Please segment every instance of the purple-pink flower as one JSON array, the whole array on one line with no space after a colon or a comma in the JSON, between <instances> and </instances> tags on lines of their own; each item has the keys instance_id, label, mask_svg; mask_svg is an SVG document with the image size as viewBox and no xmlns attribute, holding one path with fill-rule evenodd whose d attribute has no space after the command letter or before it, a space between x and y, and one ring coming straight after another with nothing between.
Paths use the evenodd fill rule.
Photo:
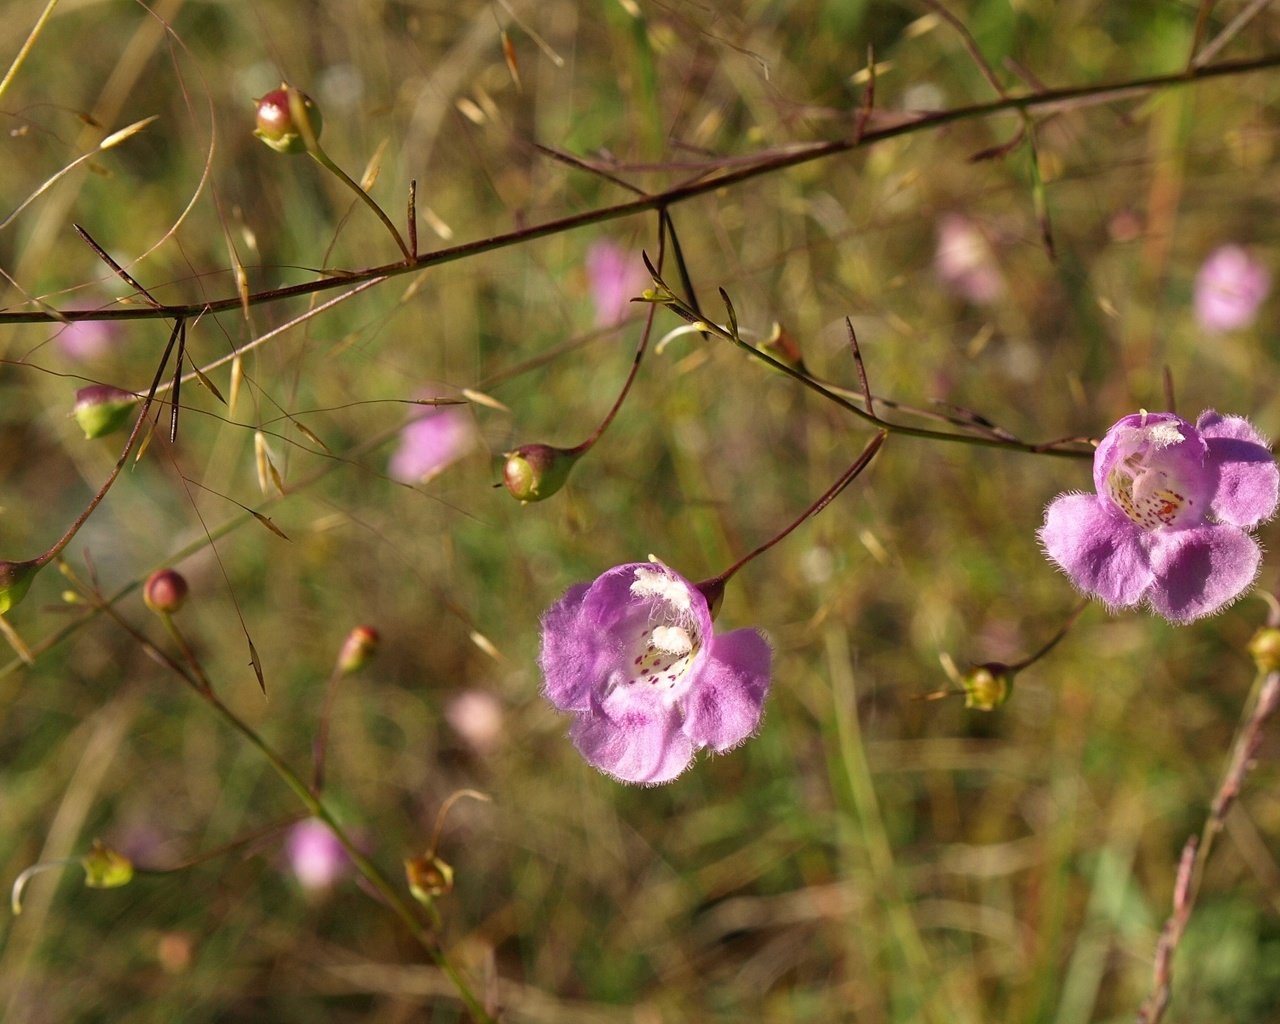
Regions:
<instances>
[{"instance_id":1,"label":"purple-pink flower","mask_svg":"<svg viewBox=\"0 0 1280 1024\"><path fill-rule=\"evenodd\" d=\"M724 753L756 733L770 682L771 650L763 635L751 628L715 635L707 599L693 584L661 563L633 563L614 567L591 583L572 587L543 617L541 661L547 698L557 709L577 716L568 734L588 763L622 781L652 785L671 781L689 766L697 751L705 747Z\"/></svg>"},{"instance_id":2,"label":"purple-pink flower","mask_svg":"<svg viewBox=\"0 0 1280 1024\"><path fill-rule=\"evenodd\" d=\"M416 484L427 482L469 452L477 442L476 428L469 412L458 406L429 407L425 414L409 422L401 432L399 445L391 457L388 467L388 475L401 483Z\"/></svg>"},{"instance_id":3,"label":"purple-pink flower","mask_svg":"<svg viewBox=\"0 0 1280 1024\"><path fill-rule=\"evenodd\" d=\"M329 826L319 819L311 818L299 822L291 828L286 841L286 853L291 868L303 888L312 892L320 892L328 889L351 869L349 856Z\"/></svg>"},{"instance_id":4,"label":"purple-pink flower","mask_svg":"<svg viewBox=\"0 0 1280 1024\"><path fill-rule=\"evenodd\" d=\"M1280 492L1280 472L1264 438L1243 417L1221 415L1209 409L1193 425L1172 413L1140 413L1126 416L1110 428L1095 453L1093 475L1097 494L1067 493L1050 502L1039 536L1047 554L1082 591L1098 597L1113 609L1144 603L1174 623L1186 623L1214 613L1240 596L1252 584L1261 562L1261 549L1248 531L1274 514Z\"/></svg>"},{"instance_id":5,"label":"purple-pink flower","mask_svg":"<svg viewBox=\"0 0 1280 1024\"><path fill-rule=\"evenodd\" d=\"M1215 249L1204 262L1196 276L1194 288L1194 305L1197 321L1203 329L1211 333L1222 333L1251 325L1270 288L1270 276L1266 268L1254 259L1247 250L1238 245L1228 244Z\"/></svg>"},{"instance_id":6,"label":"purple-pink flower","mask_svg":"<svg viewBox=\"0 0 1280 1024\"><path fill-rule=\"evenodd\" d=\"M1005 282L990 244L974 222L963 214L947 213L939 217L936 227L935 272L944 285L954 294L975 305L989 305L999 300L1005 292Z\"/></svg>"},{"instance_id":7,"label":"purple-pink flower","mask_svg":"<svg viewBox=\"0 0 1280 1024\"><path fill-rule=\"evenodd\" d=\"M605 327L616 323L624 317L632 299L641 293L651 282L643 263L637 255L628 252L611 240L603 239L592 244L587 250L585 264L589 287L595 308L595 322L598 327Z\"/></svg>"}]
</instances>

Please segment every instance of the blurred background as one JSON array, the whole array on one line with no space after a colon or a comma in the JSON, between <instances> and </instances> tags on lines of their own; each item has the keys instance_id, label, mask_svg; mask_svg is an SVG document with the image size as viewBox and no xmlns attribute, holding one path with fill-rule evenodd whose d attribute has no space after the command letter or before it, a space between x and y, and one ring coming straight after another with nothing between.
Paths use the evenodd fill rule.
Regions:
<instances>
[{"instance_id":1,"label":"blurred background","mask_svg":"<svg viewBox=\"0 0 1280 1024\"><path fill-rule=\"evenodd\" d=\"M1243 647L1267 612L1255 597L1190 628L1091 605L1054 653L1019 675L1009 702L991 713L966 709L941 666L1022 659L1059 631L1078 599L1034 537L1051 497L1092 487L1089 462L895 437L840 500L734 578L717 625L763 628L775 649L774 682L759 736L658 789L623 786L584 764L539 690L539 616L569 586L652 553L694 580L712 575L789 523L846 468L870 437L867 426L727 344L684 333L649 355L617 420L554 498L522 507L498 483L501 453L528 441L575 446L599 424L624 381L644 324L642 251L657 253L657 216L647 213L585 226L384 281L230 359L238 348L349 289L210 315L188 325L187 354L232 406L188 381L176 444L162 424L64 554L158 648L175 648L137 592L152 569L174 564L192 585L179 623L223 700L305 776L334 659L354 626L377 629L378 653L334 691L325 801L389 875L428 847L441 804L464 787L490 796L453 805L439 843L456 883L438 902L442 946L505 1020L558 1022L803 1021L1122 1021L1143 1001L1183 841L1201 826L1254 675ZM287 81L316 99L327 153L400 223L415 178L422 252L624 202L635 193L542 145L653 193L791 146L853 137L875 59L873 129L998 98L974 51L1010 94L1180 73L1196 53L1215 63L1280 53L1280 15L1263 5L976 0L949 4L650 0L247 4L68 0L55 6L1 95L0 217L6 311L143 306L72 229L78 223L162 303L195 303L283 286L396 261L395 241L347 187L305 155L278 155L253 137L255 99ZM843 318L852 318L874 393L917 406L970 408L1027 441L1099 436L1122 414L1165 407L1166 366L1183 416L1213 407L1280 434L1275 297L1279 78L1274 69L1031 111L955 120L711 192L670 208L690 276L709 317L725 288L749 337L783 326L815 375L857 388ZM323 841L291 830L304 809L262 759L115 619L63 597L70 582L50 566L6 620L34 659L0 658L0 880L106 841L154 873L116 890L88 890L76 865L32 880L20 915L0 918L0 1016L9 1021L456 1021L467 1017L451 983ZM31 559L57 540L109 474L126 435L87 440L70 414L77 389L97 382L145 392L170 328L157 320L2 325L0 339L0 556ZM1271 1021L1280 998L1280 808L1271 740L1214 856L1174 970L1174 1020ZM0 7L6 68L38 22L42 4ZM154 116L135 136L95 154L109 133ZM249 664L248 633L262 665L265 697ZM660 309L654 341L681 323ZM267 514L285 540L241 510Z\"/></svg>"}]
</instances>

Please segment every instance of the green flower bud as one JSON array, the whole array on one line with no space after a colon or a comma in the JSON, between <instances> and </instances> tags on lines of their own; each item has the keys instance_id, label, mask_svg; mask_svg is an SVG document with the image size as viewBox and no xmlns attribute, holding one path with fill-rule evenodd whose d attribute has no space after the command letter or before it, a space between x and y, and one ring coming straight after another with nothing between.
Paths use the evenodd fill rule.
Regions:
<instances>
[{"instance_id":1,"label":"green flower bud","mask_svg":"<svg viewBox=\"0 0 1280 1024\"><path fill-rule=\"evenodd\" d=\"M132 862L122 854L108 847L99 840L95 839L90 850L80 861L86 873L85 885L91 888L115 888L124 886L132 880L134 870Z\"/></svg>"},{"instance_id":2,"label":"green flower bud","mask_svg":"<svg viewBox=\"0 0 1280 1024\"><path fill-rule=\"evenodd\" d=\"M503 482L509 492L520 501L525 503L543 500L554 494L562 488L580 453L552 447L544 444L529 444L504 454Z\"/></svg>"},{"instance_id":3,"label":"green flower bud","mask_svg":"<svg viewBox=\"0 0 1280 1024\"><path fill-rule=\"evenodd\" d=\"M136 396L113 386L100 384L78 389L72 413L88 440L101 437L120 429L129 419L138 401Z\"/></svg>"},{"instance_id":4,"label":"green flower bud","mask_svg":"<svg viewBox=\"0 0 1280 1024\"><path fill-rule=\"evenodd\" d=\"M438 856L424 855L419 857L405 861L405 870L411 894L420 902L429 906L435 897L447 893L452 889L454 875L452 867Z\"/></svg>"},{"instance_id":5,"label":"green flower bud","mask_svg":"<svg viewBox=\"0 0 1280 1024\"><path fill-rule=\"evenodd\" d=\"M149 609L158 614L175 614L183 605L188 593L188 583L182 575L171 569L162 569L151 574L144 585L143 594L143 601Z\"/></svg>"},{"instance_id":6,"label":"green flower bud","mask_svg":"<svg viewBox=\"0 0 1280 1024\"><path fill-rule=\"evenodd\" d=\"M0 614L4 614L19 603L26 595L33 580L41 567L36 561L13 562L0 560Z\"/></svg>"},{"instance_id":7,"label":"green flower bud","mask_svg":"<svg viewBox=\"0 0 1280 1024\"><path fill-rule=\"evenodd\" d=\"M1280 670L1280 629L1273 627L1262 627L1254 634L1247 647L1248 652L1253 658L1260 672L1271 672Z\"/></svg>"},{"instance_id":8,"label":"green flower bud","mask_svg":"<svg viewBox=\"0 0 1280 1024\"><path fill-rule=\"evenodd\" d=\"M774 322L770 336L756 345L758 349L790 368L801 372L805 371L803 356L798 345L786 329L779 323Z\"/></svg>"},{"instance_id":9,"label":"green flower bud","mask_svg":"<svg viewBox=\"0 0 1280 1024\"><path fill-rule=\"evenodd\" d=\"M354 673L362 668L376 652L380 642L379 632L371 626L363 625L354 628L345 639L338 658L338 671L344 675Z\"/></svg>"},{"instance_id":10,"label":"green flower bud","mask_svg":"<svg viewBox=\"0 0 1280 1024\"><path fill-rule=\"evenodd\" d=\"M256 101L256 126L254 134L274 150L281 153L292 154L305 152L307 148L305 139L295 119L294 110L290 103L291 90L299 101L302 114L306 116L313 137L318 138L321 132L323 119L319 109L308 95L283 85L279 89L273 90Z\"/></svg>"},{"instance_id":11,"label":"green flower bud","mask_svg":"<svg viewBox=\"0 0 1280 1024\"><path fill-rule=\"evenodd\" d=\"M960 678L960 685L964 693L966 708L987 711L991 711L1005 703L1010 696L1014 674L1007 666L999 663L989 663L972 669Z\"/></svg>"}]
</instances>

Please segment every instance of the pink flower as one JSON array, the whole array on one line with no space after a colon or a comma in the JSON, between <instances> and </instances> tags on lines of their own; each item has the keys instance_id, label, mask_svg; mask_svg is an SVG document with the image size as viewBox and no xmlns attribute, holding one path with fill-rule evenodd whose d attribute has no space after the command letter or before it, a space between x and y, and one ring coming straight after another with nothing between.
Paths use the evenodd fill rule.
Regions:
<instances>
[{"instance_id":1,"label":"pink flower","mask_svg":"<svg viewBox=\"0 0 1280 1024\"><path fill-rule=\"evenodd\" d=\"M587 250L585 264L589 287L595 308L595 322L598 327L611 326L625 317L631 299L639 295L651 283L640 257L629 253L611 240L603 239L592 244Z\"/></svg>"},{"instance_id":2,"label":"pink flower","mask_svg":"<svg viewBox=\"0 0 1280 1024\"><path fill-rule=\"evenodd\" d=\"M591 583L574 586L543 616L541 661L545 694L556 709L576 716L568 733L587 763L624 782L652 785L670 781L688 768L698 750L708 747L720 753L739 745L757 731L770 682L771 650L761 633L749 628L715 635L706 597L691 583L661 563L636 563L614 567Z\"/></svg>"},{"instance_id":3,"label":"pink flower","mask_svg":"<svg viewBox=\"0 0 1280 1024\"><path fill-rule=\"evenodd\" d=\"M475 426L470 413L457 406L428 407L426 412L408 423L402 431L399 446L393 454L388 465L388 475L401 483L418 484L430 480L470 451L478 440Z\"/></svg>"},{"instance_id":4,"label":"pink flower","mask_svg":"<svg viewBox=\"0 0 1280 1024\"><path fill-rule=\"evenodd\" d=\"M461 739L479 755L486 756L493 753L500 744L504 729L504 716L502 704L494 695L486 691L473 689L462 692L449 701L445 709L445 719Z\"/></svg>"},{"instance_id":5,"label":"pink flower","mask_svg":"<svg viewBox=\"0 0 1280 1024\"><path fill-rule=\"evenodd\" d=\"M942 282L952 293L975 305L991 305L1004 295L1005 281L997 265L990 244L972 220L961 214L948 213L941 216L937 223L937 238L934 263L935 271Z\"/></svg>"},{"instance_id":6,"label":"pink flower","mask_svg":"<svg viewBox=\"0 0 1280 1024\"><path fill-rule=\"evenodd\" d=\"M119 333L119 323L115 321L91 320L78 320L58 326L54 341L59 350L70 359L78 362L92 360L106 353L111 347Z\"/></svg>"},{"instance_id":7,"label":"pink flower","mask_svg":"<svg viewBox=\"0 0 1280 1024\"><path fill-rule=\"evenodd\" d=\"M327 824L317 819L311 818L299 822L290 829L286 842L286 853L291 869L304 889L314 892L324 891L330 888L351 869L348 854Z\"/></svg>"},{"instance_id":8,"label":"pink flower","mask_svg":"<svg viewBox=\"0 0 1280 1024\"><path fill-rule=\"evenodd\" d=\"M1211 333L1222 333L1249 326L1255 318L1259 307L1270 291L1270 276L1268 271L1241 246L1230 244L1215 249L1205 261L1196 276L1194 288L1194 305L1197 321L1203 329Z\"/></svg>"},{"instance_id":9,"label":"pink flower","mask_svg":"<svg viewBox=\"0 0 1280 1024\"><path fill-rule=\"evenodd\" d=\"M1050 502L1039 536L1047 554L1083 592L1097 596L1114 609L1145 603L1173 623L1185 623L1215 613L1236 599L1254 582L1261 560L1261 550L1249 531L1274 514L1280 492L1280 471L1263 438L1242 417L1224 417L1211 410L1201 414L1195 426L1171 413L1139 413L1124 417L1109 430L1094 455L1095 494L1067 493Z\"/></svg>"}]
</instances>

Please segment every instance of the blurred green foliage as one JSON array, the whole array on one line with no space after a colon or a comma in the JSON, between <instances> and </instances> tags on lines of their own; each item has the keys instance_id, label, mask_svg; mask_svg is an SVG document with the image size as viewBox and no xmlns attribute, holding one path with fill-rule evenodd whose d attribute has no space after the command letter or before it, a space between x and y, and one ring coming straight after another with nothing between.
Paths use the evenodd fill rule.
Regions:
<instances>
[{"instance_id":1,"label":"blurred green foliage","mask_svg":"<svg viewBox=\"0 0 1280 1024\"><path fill-rule=\"evenodd\" d=\"M440 902L442 945L511 1021L1129 1021L1145 994L1183 840L1200 828L1253 674L1242 648L1264 613L1256 600L1189 628L1091 607L1053 655L1019 675L1009 704L987 715L921 697L949 686L938 663L1017 662L1059 629L1076 597L1034 541L1047 499L1090 484L1088 463L892 437L870 471L829 509L735 578L719 621L765 628L775 648L775 681L760 736L659 789L626 788L584 766L538 691L538 615L571 584L653 553L695 580L713 574L788 523L850 463L870 435L863 425L730 347L683 334L649 356L618 420L553 500L521 508L496 484L498 455L522 443L579 444L605 415L630 366L645 310L596 326L585 252L598 239L657 254L656 217L648 214L557 235L385 282L248 352L234 409L188 381L176 445L160 430L66 552L77 574L112 594L175 562L193 585L180 622L221 696L305 775L332 662L352 626L375 625L383 640L372 666L338 684L330 733L327 799L374 859L390 872L427 847L439 805L462 786L493 797L453 808L440 846L457 884ZM926 5L794 2L299 3L217 5L167 1L58 6L1 99L0 204L6 214L109 132L154 114L146 131L61 177L0 232L7 309L98 307L130 292L71 230L77 222L163 302L235 297L235 262L254 291L395 261L397 250L379 222L313 160L278 156L252 137L254 98L288 80L324 108L326 151L357 180L379 155L372 194L398 223L416 178L422 251L626 200L631 192L535 148L566 150L652 192L770 148L852 135L869 44L878 63L872 124L995 98L959 34ZM1167 366L1184 416L1213 406L1280 433L1275 298L1252 328L1207 340L1191 313L1194 271L1218 243L1243 242L1275 270L1278 77L1266 71L1032 114L1057 259L1041 243L1025 147L974 163L1020 130L1013 113L907 134L682 203L670 211L707 315L725 287L747 331L784 324L816 375L857 388L842 318L852 317L875 394L973 409L1027 440L1098 435L1124 413L1163 406ZM200 857L301 812L265 762L112 619L61 599L68 583L50 568L6 619L37 656L0 674L0 879L39 861L83 855L96 835L153 869L119 890L85 891L75 870L33 880L22 916L0 921L0 1015L7 1021L447 1021L464 1019L452 985L355 881L309 897L290 875L277 831L207 860ZM77 357L52 323L0 330L0 555L32 558L73 520L119 456L119 436L87 442L69 415L76 389L91 382L145 390L169 326L144 320L116 323L102 352ZM1204 879L1204 901L1174 968L1175 1019L1268 1021L1280 999L1275 963L1280 817L1269 744ZM1009 92L1179 72L1192 52L1197 6L983 1L950 5ZM410 487L388 478L387 459L416 398L468 389L493 401L472 406L484 446L428 483ZM933 261L942 214L975 224L1005 285L998 300L978 305L943 287ZM306 298L205 317L189 326L189 359L203 367L307 311ZM446 710L471 689L495 696L504 714L497 743L469 744ZM1219 60L1280 52L1280 14L1264 10L1224 47ZM171 646L133 590L116 608L157 647ZM8 62L39 12L13 1L3 7ZM286 489L259 488L254 435L261 430ZM1212 40L1242 7L1220 4L1205 23ZM264 664L265 700L248 666L247 629ZM260 508L290 539L267 531L237 506ZM518 60L518 86L503 55L502 27ZM225 396L232 384L225 364L209 374Z\"/></svg>"}]
</instances>

